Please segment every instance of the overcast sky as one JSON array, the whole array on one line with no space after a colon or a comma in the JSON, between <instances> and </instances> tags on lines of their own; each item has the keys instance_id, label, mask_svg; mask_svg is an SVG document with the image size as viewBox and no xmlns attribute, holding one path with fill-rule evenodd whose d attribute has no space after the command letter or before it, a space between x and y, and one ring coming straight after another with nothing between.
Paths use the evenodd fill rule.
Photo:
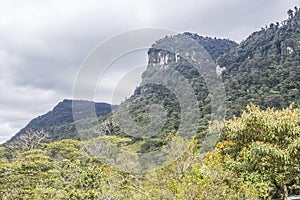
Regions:
<instances>
[{"instance_id":1,"label":"overcast sky","mask_svg":"<svg viewBox=\"0 0 300 200\"><path fill-rule=\"evenodd\" d=\"M182 32L187 31L196 32L200 35L224 38L229 38L238 42L245 38L251 33L272 22L281 21L287 17L286 10L300 4L299 0L172 0L104 0L100 1L86 0L0 0L0 67L1 71L0 78L0 143L8 139L33 118L43 114L50 110L61 100L67 98L72 98L73 85L80 66L84 59L95 46L107 38L125 31L142 28L151 27L165 28ZM147 61L143 51L137 59ZM109 101L103 94L97 101ZM101 88L111 88L110 83L106 82ZM118 72L117 66L111 73Z\"/></svg>"}]
</instances>

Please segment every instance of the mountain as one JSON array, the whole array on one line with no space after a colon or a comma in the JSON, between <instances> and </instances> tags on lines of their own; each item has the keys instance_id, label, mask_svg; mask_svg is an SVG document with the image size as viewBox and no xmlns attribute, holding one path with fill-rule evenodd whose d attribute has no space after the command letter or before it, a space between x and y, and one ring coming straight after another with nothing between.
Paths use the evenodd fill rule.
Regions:
<instances>
[{"instance_id":1,"label":"mountain","mask_svg":"<svg viewBox=\"0 0 300 200\"><path fill-rule=\"evenodd\" d=\"M156 41L148 51L148 67L142 75L142 82L140 86L136 88L134 94L119 106L116 111L115 115L121 115L117 124L122 126L113 134L123 137L127 137L131 138L136 150L141 153L146 152L153 151L160 148L166 143L166 139L169 134L178 132L181 128L186 133L190 131L191 135L194 130L200 134L204 134L209 120L211 111L209 93L205 81L200 72L201 70L209 75L216 74L216 63L217 58L237 47L236 43L230 40L205 37L190 33L184 33L173 36L166 37ZM186 105L190 102L189 97L184 94L187 91L186 84L192 87L190 92L194 95L196 105L192 108ZM165 120L158 118L164 114L158 109L153 111L153 105L159 106L165 110ZM195 69L196 63L191 63L196 60L205 62L198 67L202 69ZM193 116L199 114L200 122L192 122ZM126 109L130 112L128 116L122 115ZM154 121L156 127L152 126L151 121ZM181 76L184 80L177 79ZM199 109L200 113L195 114ZM207 59L210 63L206 64ZM182 94L181 98L177 97Z\"/></svg>"},{"instance_id":2,"label":"mountain","mask_svg":"<svg viewBox=\"0 0 300 200\"><path fill-rule=\"evenodd\" d=\"M208 121L212 119L212 109L226 112L226 119L231 119L234 115L239 116L248 103L253 103L263 108L271 107L280 108L286 107L293 102L298 106L300 102L300 72L299 68L300 62L300 13L297 9L294 13L289 12L289 18L281 23L272 23L259 31L253 33L239 44L227 39L222 39L203 37L196 34L187 32L173 36L167 36L155 42L148 52L148 66L142 77L142 84L136 88L134 94L119 106L115 112L121 114L120 109L127 107L130 115L122 117L133 122L126 125L128 130L132 130L136 133L128 135L109 115L112 110L109 104L96 104L96 111L99 118L98 123L88 124L86 132L96 130L122 137L129 137L135 145L135 150L139 152L151 151L164 145L166 136L170 133L174 133L178 131L182 122L180 117L191 116L192 110L184 114L176 94L186 90L183 84L177 84L174 92L162 84L151 83L155 78L160 76L162 72L169 77L170 71L174 70L183 76L191 87L197 99L197 108L200 112L200 117L197 129L197 137L200 141L206 133ZM75 126L72 115L71 100L64 100L48 113L33 120L23 129L12 138L10 143L29 130L38 130L43 129L50 133L52 141L67 138L77 138ZM225 106L211 105L212 98L205 79L206 73L215 74L222 78L226 97ZM147 133L147 128L151 121L151 109L153 104L159 105L165 109L166 121L162 121L162 126L152 134ZM200 68L204 74L199 73L192 62L197 59L203 61L209 60L209 64L202 64ZM83 108L92 102L81 101ZM173 81L164 78L165 83ZM198 53L204 57L197 57ZM155 110L161 114L160 109ZM143 137L143 134L147 135L150 137Z\"/></svg>"},{"instance_id":3,"label":"mountain","mask_svg":"<svg viewBox=\"0 0 300 200\"><path fill-rule=\"evenodd\" d=\"M196 137L201 141L206 132L208 122L211 118L212 112L211 95L208 90L206 82L203 78L203 74L199 74L194 68L192 63L189 60L193 59L193 52L188 52L188 49L192 46L194 52L203 52L203 49L208 53L210 58L205 58L214 61L203 71L210 72L218 72L222 79L225 89L225 93L226 119L231 119L234 115L239 116L245 108L247 104L253 103L264 109L268 107L273 107L278 109L286 107L293 103L297 108L300 104L300 11L297 9L294 14L289 13L289 18L281 23L272 23L259 31L253 33L238 45L232 41L228 40L204 37L199 36L196 34L186 33L160 39L149 49L148 54L149 59L147 68L142 77L142 83L128 100L121 104L119 108L125 107L129 108L129 112L132 122L127 129L131 131L135 129L147 135L147 126L151 121L151 105L157 104L165 108L167 119L163 127L149 138L131 136L127 136L132 138L134 143L138 143L140 147L134 149L140 152L145 152L152 151L160 147L166 143L165 139L168 134L173 132L177 132L181 123L180 119L183 115L180 103L173 91L161 84L150 84L154 77L159 77L161 72L165 72L171 69L176 71L188 80L194 91L198 101L201 118L199 122L198 133ZM186 89L182 85L178 84L176 90L180 92ZM196 47L190 41L187 37L191 38L193 42L199 44L202 48ZM124 132L115 132L114 134L124 137ZM135 125L142 127L141 129L136 129ZM225 108L214 108L216 110Z\"/></svg>"},{"instance_id":4,"label":"mountain","mask_svg":"<svg viewBox=\"0 0 300 200\"><path fill-rule=\"evenodd\" d=\"M18 140L19 137L26 134L31 131L37 131L44 130L49 135L48 140L51 141L70 138L77 138L76 130L73 118L73 111L72 106L75 105L82 111L87 110L86 108L90 106L94 106L95 108L96 114L100 122L104 120L108 116L111 114L112 110L116 108L116 106L105 103L96 103L91 101L77 100L64 100L58 103L52 110L45 114L33 119L22 129L6 143L13 143ZM86 119L85 118L86 113L81 113L82 119Z\"/></svg>"}]
</instances>

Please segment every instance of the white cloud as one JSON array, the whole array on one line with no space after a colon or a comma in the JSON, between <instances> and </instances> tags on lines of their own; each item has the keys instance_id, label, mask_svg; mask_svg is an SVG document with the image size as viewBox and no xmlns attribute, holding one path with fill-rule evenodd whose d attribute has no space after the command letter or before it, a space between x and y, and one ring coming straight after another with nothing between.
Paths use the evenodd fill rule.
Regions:
<instances>
[{"instance_id":1,"label":"white cloud","mask_svg":"<svg viewBox=\"0 0 300 200\"><path fill-rule=\"evenodd\" d=\"M18 131L18 128L16 128L10 127L12 126L8 123L4 123L0 121L1 122L0 125L0 143L5 141L9 139L10 139L10 137Z\"/></svg>"}]
</instances>

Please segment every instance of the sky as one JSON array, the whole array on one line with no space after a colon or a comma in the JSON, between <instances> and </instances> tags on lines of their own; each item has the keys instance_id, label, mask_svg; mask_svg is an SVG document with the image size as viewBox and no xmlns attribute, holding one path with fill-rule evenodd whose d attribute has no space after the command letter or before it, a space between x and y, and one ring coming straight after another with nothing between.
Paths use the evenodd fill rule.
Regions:
<instances>
[{"instance_id":1,"label":"sky","mask_svg":"<svg viewBox=\"0 0 300 200\"><path fill-rule=\"evenodd\" d=\"M93 0L12 0L8 1L0 0L0 95L0 143L7 140L27 124L30 120L51 110L56 104L64 99L72 99L73 87L81 65L87 56L98 44L115 35L131 30L145 28L158 28L175 30L179 32L189 31L201 35L222 38L229 38L239 43L250 34L273 22L282 21L287 18L287 10L296 6L300 7L300 0L180 0L103 0L99 1ZM146 51L141 50L125 58L121 58L116 62L98 88L96 96L96 101L109 102L111 98L104 93L118 85L119 78L123 76L122 65L133 65L131 61L136 59L135 65L142 63L146 64L147 58ZM113 103L117 103L131 94L124 92L122 97L117 98ZM141 79L131 77L132 84L138 84ZM144 71L139 68L139 74ZM135 89L130 87L129 92Z\"/></svg>"}]
</instances>

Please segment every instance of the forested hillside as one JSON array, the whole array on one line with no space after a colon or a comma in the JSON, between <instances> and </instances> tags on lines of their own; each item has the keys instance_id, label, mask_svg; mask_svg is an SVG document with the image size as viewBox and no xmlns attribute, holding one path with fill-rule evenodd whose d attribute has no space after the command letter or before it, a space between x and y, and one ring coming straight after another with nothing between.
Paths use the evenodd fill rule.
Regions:
<instances>
[{"instance_id":1,"label":"forested hillside","mask_svg":"<svg viewBox=\"0 0 300 200\"><path fill-rule=\"evenodd\" d=\"M300 72L299 68L300 62L300 13L296 7L294 14L292 10L289 10L289 18L281 23L273 23L259 31L253 33L236 48L229 53L224 55L218 59L217 63L222 67L226 67L223 76L226 88L227 101L228 111L227 118L231 118L233 114L239 115L241 111L247 104L251 102L261 106L262 108L273 107L279 108L286 107L294 101L298 107L300 98Z\"/></svg>"},{"instance_id":2,"label":"forested hillside","mask_svg":"<svg viewBox=\"0 0 300 200\"><path fill-rule=\"evenodd\" d=\"M108 116L111 114L112 110L116 108L116 106L105 103L96 103L88 101L72 100L64 100L58 103L53 109L53 110L49 112L30 121L26 127L21 130L6 143L10 145L18 142L18 141L21 136L25 137L28 133L33 131L38 132L43 130L43 131L47 132L47 137L43 138L49 141L53 141L63 139L73 138L73 139L77 138L78 140L78 135L77 135L73 117L73 110L72 106L75 101L76 105L79 109L84 111L86 107L95 106L95 110L96 114L99 119L99 122L103 121ZM88 115L82 111L81 115L82 119L86 119L85 115ZM88 126L92 127L97 124L91 124Z\"/></svg>"}]
</instances>

